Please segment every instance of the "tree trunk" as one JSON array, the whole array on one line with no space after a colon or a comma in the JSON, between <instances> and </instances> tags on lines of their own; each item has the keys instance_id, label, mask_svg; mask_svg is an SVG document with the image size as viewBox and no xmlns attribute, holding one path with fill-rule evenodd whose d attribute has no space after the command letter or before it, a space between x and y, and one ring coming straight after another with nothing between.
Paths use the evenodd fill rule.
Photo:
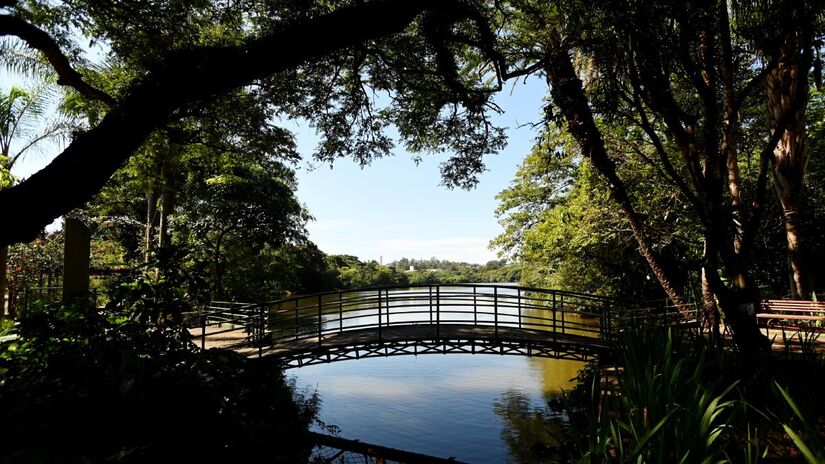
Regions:
<instances>
[{"instance_id":1,"label":"tree trunk","mask_svg":"<svg viewBox=\"0 0 825 464\"><path fill-rule=\"evenodd\" d=\"M213 283L214 299L221 299L223 296L222 280L223 274L223 269L221 261L221 256L220 252L223 239L226 232L221 230L216 240L213 257Z\"/></svg>"},{"instance_id":2,"label":"tree trunk","mask_svg":"<svg viewBox=\"0 0 825 464\"><path fill-rule=\"evenodd\" d=\"M713 344L715 345L721 342L721 337L719 329L720 322L720 315L715 296L708 281L708 277L704 265L701 269L701 287L703 307L704 324L707 328ZM707 251L707 245L705 245L705 254Z\"/></svg>"},{"instance_id":3,"label":"tree trunk","mask_svg":"<svg viewBox=\"0 0 825 464\"><path fill-rule=\"evenodd\" d=\"M160 200L160 214L158 238L158 248L161 249L169 245L169 223L170 215L174 207L174 195L170 187L164 187Z\"/></svg>"},{"instance_id":4,"label":"tree trunk","mask_svg":"<svg viewBox=\"0 0 825 464\"><path fill-rule=\"evenodd\" d=\"M791 294L794 298L811 299L804 263L803 252L804 239L800 226L800 201L803 189L804 177L808 156L805 140L805 117L809 92L808 76L810 65L809 51L799 51L797 34L789 34L782 38L782 44L778 47L775 58L779 64L765 78L769 129L771 134L775 132L780 121L786 113L793 114L774 150L772 159L775 191L782 211L787 243L787 249L790 265Z\"/></svg>"},{"instance_id":5,"label":"tree trunk","mask_svg":"<svg viewBox=\"0 0 825 464\"><path fill-rule=\"evenodd\" d=\"M601 134L596 125L589 107L582 85L575 72L568 49L562 45L558 32L551 28L547 45L546 71L554 104L562 111L568 130L576 140L583 154L606 181L612 199L621 207L632 230L632 234L638 245L640 254L644 257L665 293L680 312L684 311L684 301L673 282L671 271L663 265L645 236L640 219L634 207L623 182L617 175L615 163L608 157Z\"/></svg>"},{"instance_id":6,"label":"tree trunk","mask_svg":"<svg viewBox=\"0 0 825 464\"><path fill-rule=\"evenodd\" d=\"M147 212L145 228L144 245L144 262L147 263L151 260L151 252L153 248L153 239L155 227L158 219L157 214L158 195L152 190L147 197Z\"/></svg>"}]
</instances>

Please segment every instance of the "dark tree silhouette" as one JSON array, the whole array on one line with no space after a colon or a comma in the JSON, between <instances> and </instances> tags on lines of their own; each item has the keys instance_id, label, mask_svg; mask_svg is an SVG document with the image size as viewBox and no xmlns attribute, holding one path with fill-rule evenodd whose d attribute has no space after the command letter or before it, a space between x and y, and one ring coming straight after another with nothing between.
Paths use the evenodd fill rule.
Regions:
<instances>
[{"instance_id":1,"label":"dark tree silhouette","mask_svg":"<svg viewBox=\"0 0 825 464\"><path fill-rule=\"evenodd\" d=\"M486 37L492 37L482 15L467 3L459 0L425 0L413 2L386 0L377 0L340 8L330 13L284 25L269 33L236 46L199 47L175 51L162 58L140 79L130 86L114 104L107 95L84 82L59 52L55 42L38 29L8 15L0 15L0 35L15 35L46 54L61 76L62 83L72 86L82 94L114 105L98 125L81 134L45 168L19 184L0 193L0 204L6 205L8 217L15 217L14 227L0 228L0 245L30 240L54 219L82 205L100 190L113 173L133 154L152 132L176 118L176 110L189 103L201 101L344 49L400 32L426 12L424 29L432 43L447 86L466 96L465 105L478 97L462 90L444 46L439 45L447 25L468 19L479 23L479 29L487 29Z\"/></svg>"}]
</instances>

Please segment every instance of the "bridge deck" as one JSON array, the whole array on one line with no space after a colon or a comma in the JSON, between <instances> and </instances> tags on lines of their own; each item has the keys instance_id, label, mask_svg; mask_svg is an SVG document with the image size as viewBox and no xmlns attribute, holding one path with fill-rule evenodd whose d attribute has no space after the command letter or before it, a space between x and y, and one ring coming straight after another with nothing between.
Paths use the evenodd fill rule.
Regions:
<instances>
[{"instance_id":1,"label":"bridge deck","mask_svg":"<svg viewBox=\"0 0 825 464\"><path fill-rule=\"evenodd\" d=\"M530 347L556 349L569 353L579 353L584 357L604 351L609 347L606 341L594 337L567 333L554 335L545 331L513 327L499 327L497 332L495 326L437 325L415 325L383 327L380 336L376 327L324 335L320 345L317 336L292 340L282 340L275 344L258 349L245 342L246 334L245 328L207 328L205 340L205 348L228 348L248 356L273 356L287 360L299 358L305 355L316 355L356 347L363 347L398 344L405 342L427 342L431 344L442 342L449 342L454 345L474 345L478 344L492 346L499 344L515 345L526 349ZM201 334L199 329L191 329L193 340L200 343ZM542 351L536 351L535 355L541 355ZM422 354L431 351L421 350Z\"/></svg>"}]
</instances>

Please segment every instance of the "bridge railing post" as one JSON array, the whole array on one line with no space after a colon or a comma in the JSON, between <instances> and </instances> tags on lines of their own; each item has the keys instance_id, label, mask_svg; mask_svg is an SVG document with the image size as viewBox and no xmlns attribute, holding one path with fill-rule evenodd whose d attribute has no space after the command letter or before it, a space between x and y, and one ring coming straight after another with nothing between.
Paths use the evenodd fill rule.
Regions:
<instances>
[{"instance_id":1,"label":"bridge railing post","mask_svg":"<svg viewBox=\"0 0 825 464\"><path fill-rule=\"evenodd\" d=\"M565 318L564 299L564 295L562 294L559 299L559 308L561 315L561 333L565 335Z\"/></svg>"},{"instance_id":2,"label":"bridge railing post","mask_svg":"<svg viewBox=\"0 0 825 464\"><path fill-rule=\"evenodd\" d=\"M553 331L553 336L554 344L557 340L557 304L556 293L554 290L552 293L552 309Z\"/></svg>"},{"instance_id":3,"label":"bridge railing post","mask_svg":"<svg viewBox=\"0 0 825 464\"><path fill-rule=\"evenodd\" d=\"M267 309L264 305L260 305L259 316L258 339L258 352L259 358L262 357L262 352L266 330L267 322Z\"/></svg>"},{"instance_id":4,"label":"bridge railing post","mask_svg":"<svg viewBox=\"0 0 825 464\"><path fill-rule=\"evenodd\" d=\"M611 330L610 325L611 325L610 320L609 307L606 300L604 301L601 309L602 315L600 335L601 339L607 339Z\"/></svg>"},{"instance_id":5,"label":"bridge railing post","mask_svg":"<svg viewBox=\"0 0 825 464\"><path fill-rule=\"evenodd\" d=\"M431 326L433 323L433 301L432 286L431 284L428 288L429 310L429 320Z\"/></svg>"},{"instance_id":6,"label":"bridge railing post","mask_svg":"<svg viewBox=\"0 0 825 464\"><path fill-rule=\"evenodd\" d=\"M201 326L202 330L201 337L201 350L205 349L206 328L207 324L207 310L205 307L201 312Z\"/></svg>"},{"instance_id":7,"label":"bridge railing post","mask_svg":"<svg viewBox=\"0 0 825 464\"><path fill-rule=\"evenodd\" d=\"M477 302L477 288L474 284L473 289L473 306L474 326L478 326Z\"/></svg>"},{"instance_id":8,"label":"bridge railing post","mask_svg":"<svg viewBox=\"0 0 825 464\"><path fill-rule=\"evenodd\" d=\"M440 341L440 307L441 309L440 300L440 285L436 285L436 339Z\"/></svg>"},{"instance_id":9,"label":"bridge railing post","mask_svg":"<svg viewBox=\"0 0 825 464\"><path fill-rule=\"evenodd\" d=\"M498 287L494 287L494 330L495 336L497 339L499 334L498 319Z\"/></svg>"},{"instance_id":10,"label":"bridge railing post","mask_svg":"<svg viewBox=\"0 0 825 464\"><path fill-rule=\"evenodd\" d=\"M322 310L323 304L322 295L318 295L317 300L318 312L318 342L319 348L322 344L323 322Z\"/></svg>"},{"instance_id":11,"label":"bridge railing post","mask_svg":"<svg viewBox=\"0 0 825 464\"><path fill-rule=\"evenodd\" d=\"M299 337L299 324L300 326L299 319L299 298L297 298L296 297L294 306L295 312L295 339L297 340Z\"/></svg>"},{"instance_id":12,"label":"bridge railing post","mask_svg":"<svg viewBox=\"0 0 825 464\"><path fill-rule=\"evenodd\" d=\"M517 289L517 297L518 319L518 327L522 329L522 311L521 292L521 288Z\"/></svg>"},{"instance_id":13,"label":"bridge railing post","mask_svg":"<svg viewBox=\"0 0 825 464\"><path fill-rule=\"evenodd\" d=\"M338 295L339 317L339 331L343 333L343 301L342 303L343 296L343 292L339 291Z\"/></svg>"},{"instance_id":14,"label":"bridge railing post","mask_svg":"<svg viewBox=\"0 0 825 464\"><path fill-rule=\"evenodd\" d=\"M379 341L383 341L382 326L382 310L381 305L382 307L382 302L381 298L382 296L381 289L378 289L378 327Z\"/></svg>"}]
</instances>

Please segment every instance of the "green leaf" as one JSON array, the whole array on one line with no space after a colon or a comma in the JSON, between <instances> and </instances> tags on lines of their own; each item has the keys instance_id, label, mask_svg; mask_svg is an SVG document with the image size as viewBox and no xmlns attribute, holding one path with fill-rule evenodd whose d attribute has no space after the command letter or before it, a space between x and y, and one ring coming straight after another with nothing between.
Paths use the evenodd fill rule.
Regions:
<instances>
[{"instance_id":1,"label":"green leaf","mask_svg":"<svg viewBox=\"0 0 825 464\"><path fill-rule=\"evenodd\" d=\"M640 458L641 458L640 454L644 451L644 449L647 444L653 437L665 424L672 416L677 410L675 409L669 413L652 428L645 433L638 442L636 446L633 450L631 454L631 459L638 456Z\"/></svg>"},{"instance_id":2,"label":"green leaf","mask_svg":"<svg viewBox=\"0 0 825 464\"><path fill-rule=\"evenodd\" d=\"M804 442L799 435L794 432L792 428L786 424L782 424L785 431L790 437L793 441L796 446L806 459L808 463L813 464L823 464L823 461L817 458L811 450Z\"/></svg>"}]
</instances>

